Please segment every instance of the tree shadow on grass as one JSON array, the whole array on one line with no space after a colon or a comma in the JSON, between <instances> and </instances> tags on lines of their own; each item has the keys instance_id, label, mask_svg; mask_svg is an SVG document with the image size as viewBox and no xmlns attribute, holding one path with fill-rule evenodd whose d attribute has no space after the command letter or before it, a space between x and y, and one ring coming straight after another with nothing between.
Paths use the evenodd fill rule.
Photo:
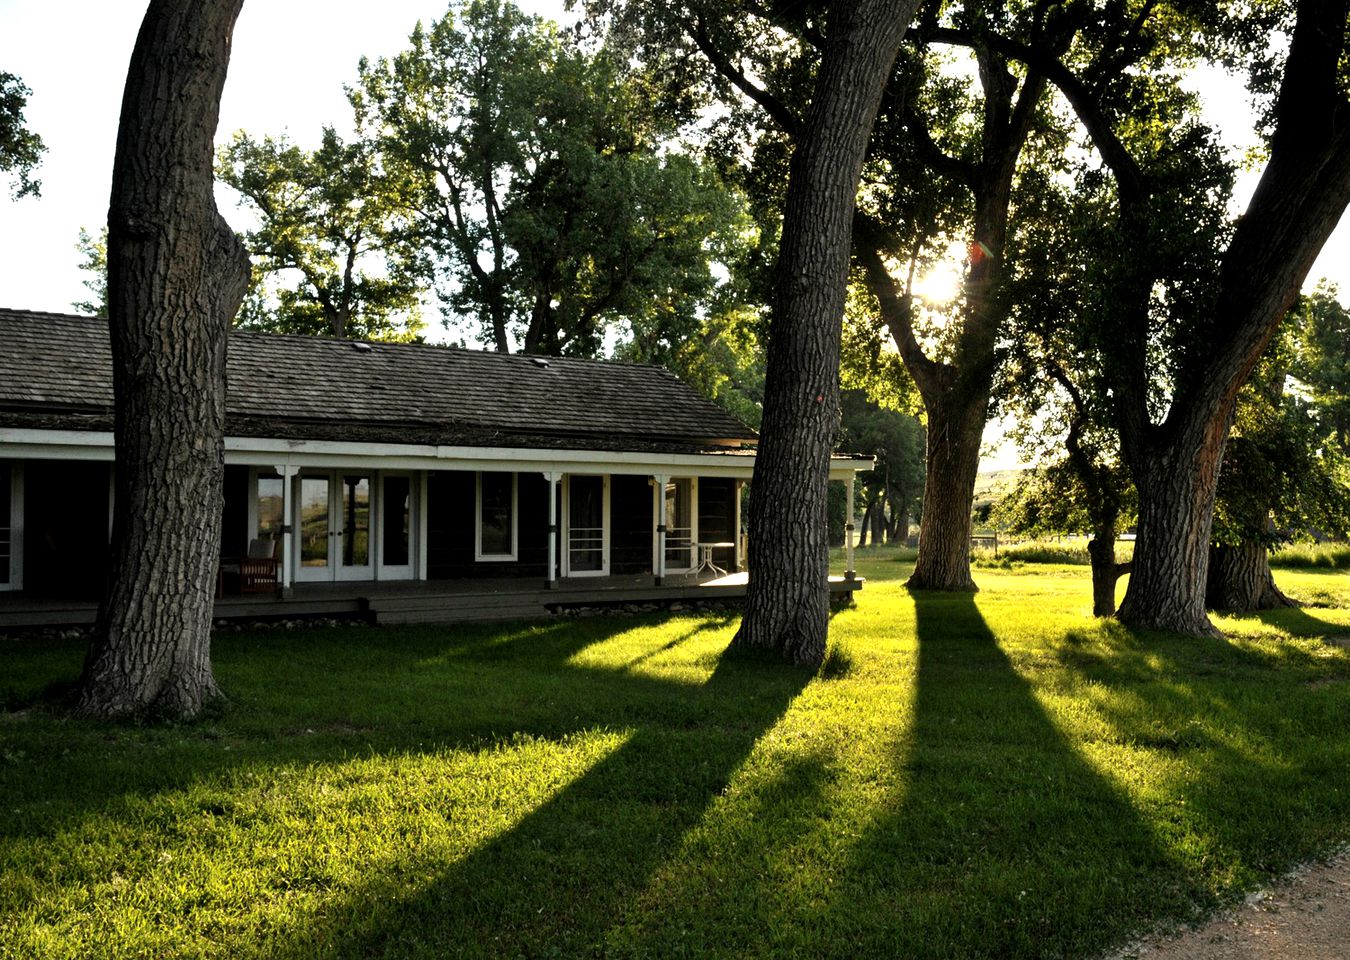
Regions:
<instances>
[{"instance_id":1,"label":"tree shadow on grass","mask_svg":"<svg viewBox=\"0 0 1350 960\"><path fill-rule=\"evenodd\" d=\"M772 726L810 679L811 673L754 653L723 652L706 684L680 689L627 676L621 683L636 688L649 707L646 716L631 716L632 734L620 745L506 831L452 864L425 863L413 870L435 874L432 880L410 891L396 875L375 875L346 902L325 907L306 928L293 930L260 951L269 955L369 957L394 956L578 956L592 953L608 925L727 784L763 732Z\"/></svg>"},{"instance_id":2,"label":"tree shadow on grass","mask_svg":"<svg viewBox=\"0 0 1350 960\"><path fill-rule=\"evenodd\" d=\"M1146 922L1187 913L1194 907L1192 884L1122 788L1111 782L1069 742L998 644L970 595L915 592L919 659L912 701L900 693L893 709L914 714L893 723L895 738L833 754L811 746L765 759L759 777L719 807L643 895L608 931L607 956L736 955L836 957L1076 957L1120 941ZM833 722L868 722L862 713ZM853 700L845 690L841 710Z\"/></svg>"}]
</instances>

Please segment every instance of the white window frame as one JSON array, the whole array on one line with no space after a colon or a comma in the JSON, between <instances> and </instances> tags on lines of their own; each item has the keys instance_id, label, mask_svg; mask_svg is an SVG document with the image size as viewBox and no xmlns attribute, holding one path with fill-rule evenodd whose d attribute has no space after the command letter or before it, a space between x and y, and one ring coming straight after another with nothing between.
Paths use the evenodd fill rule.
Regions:
<instances>
[{"instance_id":1,"label":"white window frame","mask_svg":"<svg viewBox=\"0 0 1350 960\"><path fill-rule=\"evenodd\" d=\"M8 505L10 513L10 539L7 582L0 583L0 592L18 591L23 589L23 566L22 561L24 544L23 515L23 465L19 460L0 465L0 469L10 471L10 501Z\"/></svg>"},{"instance_id":2,"label":"white window frame","mask_svg":"<svg viewBox=\"0 0 1350 960\"><path fill-rule=\"evenodd\" d=\"M518 544L519 522L518 514L519 498L518 494L519 478L518 472L509 472L511 477L511 552L507 554L484 554L482 546L482 515L483 499L482 480L484 471L475 471L475 508L474 521L475 543L475 562L515 562L518 557ZM509 471L486 471L505 474Z\"/></svg>"}]
</instances>

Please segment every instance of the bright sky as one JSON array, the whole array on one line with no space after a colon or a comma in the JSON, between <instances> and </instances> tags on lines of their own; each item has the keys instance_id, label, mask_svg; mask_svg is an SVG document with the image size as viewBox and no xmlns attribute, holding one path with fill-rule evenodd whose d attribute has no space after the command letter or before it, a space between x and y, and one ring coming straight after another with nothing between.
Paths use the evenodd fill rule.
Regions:
<instances>
[{"instance_id":1,"label":"bright sky","mask_svg":"<svg viewBox=\"0 0 1350 960\"><path fill-rule=\"evenodd\" d=\"M118 113L127 64L146 0L112 0L67 4L46 0L0 0L0 69L20 76L32 91L26 115L28 126L42 137L49 148L37 173L43 184L42 198L11 201L6 190L0 194L0 306L66 312L73 301L87 297L74 246L81 226L95 233L105 221ZM439 17L446 10L443 0L326 0L248 0L238 21L218 136L222 141L238 128L260 135L286 132L301 143L315 143L323 123L344 127L350 115L342 87L354 79L359 57L389 55L401 50L415 22ZM1222 124L1239 148L1252 141L1245 93L1240 82L1213 72L1198 79L1207 94L1211 120ZM1324 251L1309 279L1329 276L1350 291L1350 227L1342 226ZM524 8L562 21L565 17L562 0L516 0ZM221 211L241 229L247 222L231 201L221 197ZM1005 450L990 465L1000 468L1016 464ZM1244 199L1255 183L1250 175L1239 190Z\"/></svg>"}]
</instances>

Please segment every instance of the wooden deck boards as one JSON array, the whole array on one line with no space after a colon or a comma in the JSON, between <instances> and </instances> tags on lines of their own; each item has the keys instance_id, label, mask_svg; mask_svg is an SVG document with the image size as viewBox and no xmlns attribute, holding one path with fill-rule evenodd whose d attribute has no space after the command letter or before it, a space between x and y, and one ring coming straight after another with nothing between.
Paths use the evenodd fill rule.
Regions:
<instances>
[{"instance_id":1,"label":"wooden deck boards","mask_svg":"<svg viewBox=\"0 0 1350 960\"><path fill-rule=\"evenodd\" d=\"M700 581L689 575L670 577L659 587L650 576L565 579L553 590L541 579L499 579L444 581L371 581L297 585L289 597L266 594L227 596L216 601L214 615L217 620L251 620L318 617L359 617L378 624L407 623L444 623L548 617L567 607L725 600L734 601L744 596L749 575L743 573ZM80 626L94 623L97 604L91 601L61 601L0 594L0 631L45 626ZM862 589L863 581L830 577L830 590L837 595Z\"/></svg>"}]
</instances>

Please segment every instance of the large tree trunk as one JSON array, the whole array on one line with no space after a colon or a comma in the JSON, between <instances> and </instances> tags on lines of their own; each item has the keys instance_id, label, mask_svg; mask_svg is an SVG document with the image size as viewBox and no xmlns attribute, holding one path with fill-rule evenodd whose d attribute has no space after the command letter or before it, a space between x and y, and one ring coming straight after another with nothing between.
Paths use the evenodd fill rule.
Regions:
<instances>
[{"instance_id":1,"label":"large tree trunk","mask_svg":"<svg viewBox=\"0 0 1350 960\"><path fill-rule=\"evenodd\" d=\"M1298 606L1275 585L1269 562L1269 551L1264 543L1245 543L1235 546L1215 546L1211 548L1207 586L1206 604L1209 608L1234 611L1252 611L1292 607Z\"/></svg>"},{"instance_id":2,"label":"large tree trunk","mask_svg":"<svg viewBox=\"0 0 1350 960\"><path fill-rule=\"evenodd\" d=\"M920 522L919 552L914 571L906 584L909 588L966 591L978 590L970 573L970 556L973 502L988 396L987 391L974 396L950 395L926 397L928 424L925 493Z\"/></svg>"},{"instance_id":3,"label":"large tree trunk","mask_svg":"<svg viewBox=\"0 0 1350 960\"><path fill-rule=\"evenodd\" d=\"M1207 617L1204 603L1215 492L1228 418L1211 426L1209 440L1189 457L1176 456L1174 448L1146 463L1133 465L1139 499L1139 518L1130 582L1118 613L1120 621L1136 627L1170 630L1196 636L1220 636Z\"/></svg>"},{"instance_id":4,"label":"large tree trunk","mask_svg":"<svg viewBox=\"0 0 1350 960\"><path fill-rule=\"evenodd\" d=\"M829 617L827 495L829 462L839 421L839 354L853 210L862 164L881 94L918 0L856 0L831 6L827 41L811 103L791 164L769 334L763 418L750 507L750 535L756 546L756 562L747 590L744 619L734 642L739 646L776 649L792 662L817 665L823 662Z\"/></svg>"},{"instance_id":5,"label":"large tree trunk","mask_svg":"<svg viewBox=\"0 0 1350 960\"><path fill-rule=\"evenodd\" d=\"M219 693L211 670L209 642L221 523L226 344L228 328L247 288L247 252L214 207L212 173L213 141L229 56L232 29L243 0L152 0L133 51L122 107L109 216L109 297L116 405L116 497L110 582L99 611L95 637L78 689L77 711L86 715L109 717L149 713L188 718Z\"/></svg>"}]
</instances>

